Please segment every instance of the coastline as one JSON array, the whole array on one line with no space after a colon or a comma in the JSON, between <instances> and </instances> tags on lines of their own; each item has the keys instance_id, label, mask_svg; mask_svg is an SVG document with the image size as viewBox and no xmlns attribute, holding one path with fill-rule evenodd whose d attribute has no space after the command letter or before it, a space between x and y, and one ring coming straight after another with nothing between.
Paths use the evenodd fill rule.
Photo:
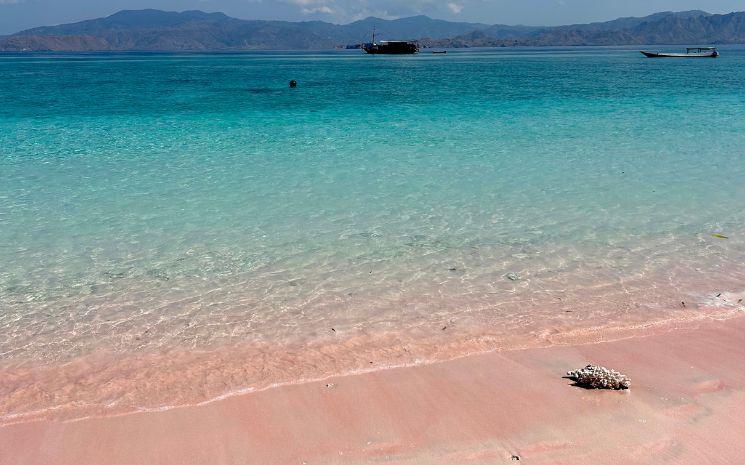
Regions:
<instances>
[{"instance_id":1,"label":"coastline","mask_svg":"<svg viewBox=\"0 0 745 465\"><path fill-rule=\"evenodd\" d=\"M382 370L281 387L240 395L198 406L68 422L41 421L0 427L0 462L5 464L162 463L324 463L369 463L375 461L404 464L469 463L509 463L514 455L529 463L649 463L653 456L655 463L730 463L745 456L745 448L738 439L745 431L745 376L740 367L745 355L745 316L730 319L702 321L690 327L617 341L486 353L433 364ZM562 375L587 363L601 363L630 375L633 385L629 392L586 391L572 386Z\"/></svg>"},{"instance_id":2,"label":"coastline","mask_svg":"<svg viewBox=\"0 0 745 465\"><path fill-rule=\"evenodd\" d=\"M668 318L634 322L619 326L563 326L538 328L533 333L508 336L504 329L476 337L443 331L440 339L392 331L386 334L360 334L304 346L266 346L236 345L205 351L132 354L125 357L115 354L97 353L62 364L0 369L0 392L4 394L0 404L0 427L39 421L71 422L157 412L207 405L238 396L291 386L323 382L329 379L450 362L474 356L496 353L577 346L620 341L691 328L708 320L725 320L739 317L745 308L742 304L745 292L723 292L703 303L672 313Z\"/></svg>"}]
</instances>

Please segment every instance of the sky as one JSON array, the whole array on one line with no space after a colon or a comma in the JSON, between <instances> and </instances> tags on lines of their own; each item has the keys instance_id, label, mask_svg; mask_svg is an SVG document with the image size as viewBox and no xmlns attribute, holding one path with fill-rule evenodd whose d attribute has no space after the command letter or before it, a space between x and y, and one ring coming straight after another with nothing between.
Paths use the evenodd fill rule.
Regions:
<instances>
[{"instance_id":1,"label":"sky","mask_svg":"<svg viewBox=\"0 0 745 465\"><path fill-rule=\"evenodd\" d=\"M699 9L714 13L725 13L733 11L745 11L745 0L0 0L0 34L6 34L36 26L58 24L106 16L122 9L154 8L175 11L194 9L206 11L220 11L232 16L245 19L275 19L297 21L318 19L336 23L345 23L371 16L394 18L423 14L436 18L459 21L467 21L495 24L557 25L609 20L624 16L642 16L661 11L678 11Z\"/></svg>"}]
</instances>

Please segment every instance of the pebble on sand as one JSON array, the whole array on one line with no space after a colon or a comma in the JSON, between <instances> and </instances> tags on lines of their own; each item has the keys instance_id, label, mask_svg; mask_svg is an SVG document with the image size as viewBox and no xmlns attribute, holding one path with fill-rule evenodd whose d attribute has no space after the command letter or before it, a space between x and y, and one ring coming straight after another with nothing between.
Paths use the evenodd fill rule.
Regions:
<instances>
[{"instance_id":1,"label":"pebble on sand","mask_svg":"<svg viewBox=\"0 0 745 465\"><path fill-rule=\"evenodd\" d=\"M621 390L630 389L631 381L627 376L616 371L600 366L592 365L589 365L579 370L567 372L567 377L575 381L578 386L593 389L602 389Z\"/></svg>"},{"instance_id":2,"label":"pebble on sand","mask_svg":"<svg viewBox=\"0 0 745 465\"><path fill-rule=\"evenodd\" d=\"M508 280L513 281L518 281L521 279L519 274L514 272L510 272L505 275Z\"/></svg>"}]
</instances>

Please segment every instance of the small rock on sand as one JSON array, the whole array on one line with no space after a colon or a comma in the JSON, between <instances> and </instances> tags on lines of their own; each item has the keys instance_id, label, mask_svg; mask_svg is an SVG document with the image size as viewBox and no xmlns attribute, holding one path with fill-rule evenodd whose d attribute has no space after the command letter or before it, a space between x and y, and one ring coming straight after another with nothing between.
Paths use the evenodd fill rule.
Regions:
<instances>
[{"instance_id":1,"label":"small rock on sand","mask_svg":"<svg viewBox=\"0 0 745 465\"><path fill-rule=\"evenodd\" d=\"M591 365L575 371L571 371L567 373L567 377L575 381L578 386L593 389L601 389L624 390L630 388L631 382L627 376L616 371L601 366Z\"/></svg>"},{"instance_id":2,"label":"small rock on sand","mask_svg":"<svg viewBox=\"0 0 745 465\"><path fill-rule=\"evenodd\" d=\"M506 278L511 281L518 281L521 279L519 274L514 272L510 272L505 275Z\"/></svg>"}]
</instances>

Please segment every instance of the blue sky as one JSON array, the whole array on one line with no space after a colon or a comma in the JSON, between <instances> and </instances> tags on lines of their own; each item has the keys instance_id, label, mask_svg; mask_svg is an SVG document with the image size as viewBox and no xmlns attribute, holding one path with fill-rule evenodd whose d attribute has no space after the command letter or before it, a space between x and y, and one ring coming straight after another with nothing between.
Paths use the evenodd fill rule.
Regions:
<instances>
[{"instance_id":1,"label":"blue sky","mask_svg":"<svg viewBox=\"0 0 745 465\"><path fill-rule=\"evenodd\" d=\"M745 10L745 0L0 0L0 34L13 32L34 26L56 24L104 16L122 9L156 8L170 10L200 9L207 11L222 11L232 16L249 19L269 19L300 20L319 19L339 23L344 23L370 16L390 18L423 14L442 19L508 24L551 25L578 23L613 19L623 16L640 16L660 11L674 11L701 9L714 13L720 13Z\"/></svg>"}]
</instances>

